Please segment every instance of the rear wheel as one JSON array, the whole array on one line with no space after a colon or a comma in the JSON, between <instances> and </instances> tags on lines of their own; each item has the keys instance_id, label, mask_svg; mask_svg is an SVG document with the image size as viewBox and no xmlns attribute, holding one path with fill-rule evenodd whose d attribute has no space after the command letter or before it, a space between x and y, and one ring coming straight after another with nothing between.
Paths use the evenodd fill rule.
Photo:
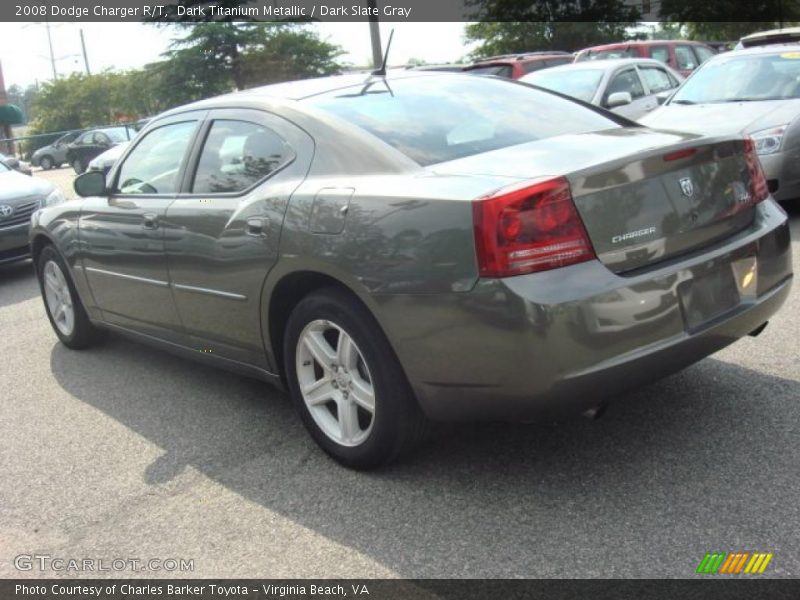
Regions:
<instances>
[{"instance_id":1,"label":"rear wheel","mask_svg":"<svg viewBox=\"0 0 800 600\"><path fill-rule=\"evenodd\" d=\"M44 156L39 160L40 165L43 170L49 170L53 168L54 164L54 160L49 156Z\"/></svg>"},{"instance_id":2,"label":"rear wheel","mask_svg":"<svg viewBox=\"0 0 800 600\"><path fill-rule=\"evenodd\" d=\"M47 315L56 334L63 344L74 349L86 348L97 342L102 336L101 332L91 323L78 295L63 259L52 246L45 246L38 259L38 277Z\"/></svg>"},{"instance_id":3,"label":"rear wheel","mask_svg":"<svg viewBox=\"0 0 800 600\"><path fill-rule=\"evenodd\" d=\"M366 469L382 465L413 449L423 437L427 423L415 400L398 361L371 314L353 297L335 288L329 288L312 294L300 301L288 320L284 348L285 367L292 397L305 425L316 442L335 459L348 467Z\"/></svg>"},{"instance_id":4,"label":"rear wheel","mask_svg":"<svg viewBox=\"0 0 800 600\"><path fill-rule=\"evenodd\" d=\"M81 174L85 171L85 167L82 160L78 158L77 158L72 161L72 167L74 170L76 174Z\"/></svg>"}]
</instances>

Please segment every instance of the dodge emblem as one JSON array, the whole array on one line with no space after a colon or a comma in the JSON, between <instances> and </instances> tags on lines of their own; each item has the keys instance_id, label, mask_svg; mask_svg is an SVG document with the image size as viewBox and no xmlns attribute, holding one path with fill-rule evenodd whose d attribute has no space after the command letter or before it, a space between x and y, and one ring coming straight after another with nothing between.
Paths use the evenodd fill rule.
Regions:
<instances>
[{"instance_id":1,"label":"dodge emblem","mask_svg":"<svg viewBox=\"0 0 800 600\"><path fill-rule=\"evenodd\" d=\"M684 195L685 196L690 198L694 195L694 190L693 183L691 179L687 177L680 179L680 183L681 189Z\"/></svg>"}]
</instances>

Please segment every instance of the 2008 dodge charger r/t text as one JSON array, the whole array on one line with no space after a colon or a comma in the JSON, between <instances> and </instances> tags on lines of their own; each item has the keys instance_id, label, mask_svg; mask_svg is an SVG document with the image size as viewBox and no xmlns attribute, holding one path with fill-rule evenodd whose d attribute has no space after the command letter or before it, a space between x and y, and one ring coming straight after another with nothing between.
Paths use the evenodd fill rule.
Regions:
<instances>
[{"instance_id":1,"label":"2008 dodge charger r/t text","mask_svg":"<svg viewBox=\"0 0 800 600\"><path fill-rule=\"evenodd\" d=\"M86 348L108 329L287 387L309 432L324 450L348 467L378 466L412 448L431 420L500 419L525 421L552 410L581 412L600 406L612 395L683 368L746 335L758 333L787 297L792 277L788 217L771 198L751 140L734 136L708 137L645 128L603 110L524 84L460 74L406 72L388 76L345 76L276 85L214 98L173 110L149 122L108 174L82 174L73 184L80 198L35 212L30 240L47 312L58 338L70 348Z\"/></svg>"}]
</instances>

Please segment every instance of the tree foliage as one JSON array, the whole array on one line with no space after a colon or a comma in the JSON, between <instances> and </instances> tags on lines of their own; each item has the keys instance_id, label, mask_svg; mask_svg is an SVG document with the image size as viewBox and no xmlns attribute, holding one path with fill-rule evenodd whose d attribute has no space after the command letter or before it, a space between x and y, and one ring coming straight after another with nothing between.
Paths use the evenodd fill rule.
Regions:
<instances>
[{"instance_id":1,"label":"tree foliage","mask_svg":"<svg viewBox=\"0 0 800 600\"><path fill-rule=\"evenodd\" d=\"M253 86L330 74L339 71L337 61L342 49L319 38L316 33L299 24L210 22L184 26L161 60L139 69L119 72L108 71L91 75L76 74L43 84L38 91L32 91L28 104L33 117L34 131L45 132L77 129L112 123L129 121L156 114L172 107L220 94Z\"/></svg>"},{"instance_id":2,"label":"tree foliage","mask_svg":"<svg viewBox=\"0 0 800 600\"><path fill-rule=\"evenodd\" d=\"M684 26L688 38L697 40L720 41L735 41L748 34L794 24L800 20L800 0L751 0L744 2L737 0L716 0L712 2L698 2L694 0L661 0L660 15L662 20L680 24ZM733 15L739 21L726 21Z\"/></svg>"},{"instance_id":3,"label":"tree foliage","mask_svg":"<svg viewBox=\"0 0 800 600\"><path fill-rule=\"evenodd\" d=\"M470 17L479 21L466 27L466 41L480 43L471 55L474 59L493 55L542 50L555 50L574 51L589 46L635 38L630 29L637 24L640 14L637 8L626 5L623 0L563 0L556 2L549 0L467 0L473 11Z\"/></svg>"}]
</instances>

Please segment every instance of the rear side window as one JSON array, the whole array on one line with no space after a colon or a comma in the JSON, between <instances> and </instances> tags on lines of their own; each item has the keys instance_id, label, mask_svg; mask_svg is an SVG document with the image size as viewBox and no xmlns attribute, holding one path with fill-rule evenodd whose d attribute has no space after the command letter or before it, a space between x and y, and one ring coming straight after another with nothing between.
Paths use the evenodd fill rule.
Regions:
<instances>
[{"instance_id":1,"label":"rear side window","mask_svg":"<svg viewBox=\"0 0 800 600\"><path fill-rule=\"evenodd\" d=\"M616 128L621 125L610 118L567 99L523 85L494 79L459 75L443 75L435 77L418 77L391 81L375 80L362 86L329 92L304 100L365 130L420 164L429 165L506 147L560 135Z\"/></svg>"},{"instance_id":2,"label":"rear side window","mask_svg":"<svg viewBox=\"0 0 800 600\"><path fill-rule=\"evenodd\" d=\"M650 57L661 62L665 64L669 64L669 48L666 46L654 46L650 48Z\"/></svg>"},{"instance_id":3,"label":"rear side window","mask_svg":"<svg viewBox=\"0 0 800 600\"><path fill-rule=\"evenodd\" d=\"M294 157L293 152L283 139L267 127L254 123L230 120L215 120L205 141L196 171L191 191L195 193L233 193L245 190L257 182L267 177Z\"/></svg>"},{"instance_id":4,"label":"rear side window","mask_svg":"<svg viewBox=\"0 0 800 600\"><path fill-rule=\"evenodd\" d=\"M118 178L118 192L125 194L174 194L178 188L178 176L182 159L186 153L196 125L194 120L162 126L149 132L136 146L122 164Z\"/></svg>"},{"instance_id":5,"label":"rear side window","mask_svg":"<svg viewBox=\"0 0 800 600\"><path fill-rule=\"evenodd\" d=\"M675 47L676 62L679 69L684 70L693 70L697 65L697 60L690 46L681 45Z\"/></svg>"}]
</instances>

